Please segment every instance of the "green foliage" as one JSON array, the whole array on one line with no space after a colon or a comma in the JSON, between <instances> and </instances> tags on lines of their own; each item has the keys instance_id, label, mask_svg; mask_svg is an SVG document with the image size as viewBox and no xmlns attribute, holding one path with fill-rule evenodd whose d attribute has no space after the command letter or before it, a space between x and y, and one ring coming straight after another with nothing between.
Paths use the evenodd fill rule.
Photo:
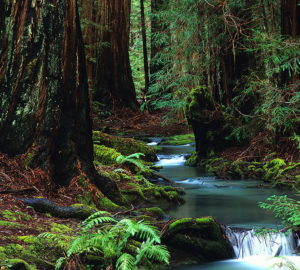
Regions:
<instances>
[{"instance_id":1,"label":"green foliage","mask_svg":"<svg viewBox=\"0 0 300 270\"><path fill-rule=\"evenodd\" d=\"M169 260L169 254L165 246L159 245L160 241L159 232L157 228L144 221L137 222L129 219L123 219L119 221L109 216L108 212L101 211L92 215L82 223L82 232L71 244L67 252L66 261L70 260L73 256L77 256L86 254L103 256L104 260L103 265L105 267L115 267L120 270L125 270L138 269L137 266L143 264L145 259L158 262L162 262L168 264ZM61 266L64 260L63 257L57 261L57 269ZM56 237L48 233L46 236L52 239ZM142 243L136 242L136 240L142 241Z\"/></svg>"},{"instance_id":2,"label":"green foliage","mask_svg":"<svg viewBox=\"0 0 300 270\"><path fill-rule=\"evenodd\" d=\"M297 147L297 149L300 149L300 136L298 134L294 133L293 134L291 137L292 140L296 143Z\"/></svg>"},{"instance_id":3,"label":"green foliage","mask_svg":"<svg viewBox=\"0 0 300 270\"><path fill-rule=\"evenodd\" d=\"M300 223L300 201L295 200L287 197L286 195L282 196L278 196L274 195L268 198L267 197L267 202L260 202L259 205L261 208L270 210L274 212L276 217L280 218L282 221L286 226L299 227Z\"/></svg>"},{"instance_id":4,"label":"green foliage","mask_svg":"<svg viewBox=\"0 0 300 270\"><path fill-rule=\"evenodd\" d=\"M137 97L144 100L143 92L145 85L144 73L143 52L143 48L141 32L140 6L140 0L132 0L131 3L131 12L130 25L131 23L130 32L130 41L129 54L132 73L134 83L137 94ZM150 40L151 32L150 22L151 16L150 18L151 1L146 0L144 3L145 14L146 24L147 48L148 52L148 56L150 56ZM148 59L148 63L151 61Z\"/></svg>"},{"instance_id":5,"label":"green foliage","mask_svg":"<svg viewBox=\"0 0 300 270\"><path fill-rule=\"evenodd\" d=\"M134 164L136 166L141 169L145 169L146 168L145 163L141 160L140 159L141 156L146 156L142 153L135 153L127 156L119 155L116 159L117 164L121 164L128 163Z\"/></svg>"},{"instance_id":6,"label":"green foliage","mask_svg":"<svg viewBox=\"0 0 300 270\"><path fill-rule=\"evenodd\" d=\"M165 140L163 140L161 144L164 145L182 145L191 143L195 141L195 139L194 134L190 134L189 132L189 134L177 135L165 138Z\"/></svg>"}]
</instances>

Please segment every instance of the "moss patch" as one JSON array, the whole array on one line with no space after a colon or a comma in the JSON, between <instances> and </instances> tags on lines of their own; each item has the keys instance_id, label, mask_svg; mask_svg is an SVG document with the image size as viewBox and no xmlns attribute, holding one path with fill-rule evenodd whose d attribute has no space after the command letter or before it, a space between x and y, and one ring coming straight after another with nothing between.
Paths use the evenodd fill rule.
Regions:
<instances>
[{"instance_id":1,"label":"moss patch","mask_svg":"<svg viewBox=\"0 0 300 270\"><path fill-rule=\"evenodd\" d=\"M1 216L6 219L13 220L11 221L23 220L27 221L32 220L32 217L29 215L25 213L23 213L17 210L15 211L7 210L3 210L1 211L0 212L0 216Z\"/></svg>"},{"instance_id":2,"label":"moss patch","mask_svg":"<svg viewBox=\"0 0 300 270\"><path fill-rule=\"evenodd\" d=\"M183 145L191 143L195 141L195 139L194 134L193 134L189 133L191 134L177 135L165 138L161 143L163 145Z\"/></svg>"},{"instance_id":3,"label":"moss patch","mask_svg":"<svg viewBox=\"0 0 300 270\"><path fill-rule=\"evenodd\" d=\"M130 138L122 138L104 133L99 131L93 131L93 140L95 144L99 145L103 145L107 147L115 149L118 152L125 156L127 156L136 153L142 153L145 155L144 159L148 161L155 161L157 160L155 150L151 147L147 145L143 142Z\"/></svg>"},{"instance_id":4,"label":"moss patch","mask_svg":"<svg viewBox=\"0 0 300 270\"><path fill-rule=\"evenodd\" d=\"M122 154L118 152L115 149L101 145L94 144L94 161L95 165L109 165L116 164L116 158Z\"/></svg>"},{"instance_id":5,"label":"moss patch","mask_svg":"<svg viewBox=\"0 0 300 270\"><path fill-rule=\"evenodd\" d=\"M0 227L4 227L17 228L21 228L25 226L25 225L13 222L0 220Z\"/></svg>"}]
</instances>

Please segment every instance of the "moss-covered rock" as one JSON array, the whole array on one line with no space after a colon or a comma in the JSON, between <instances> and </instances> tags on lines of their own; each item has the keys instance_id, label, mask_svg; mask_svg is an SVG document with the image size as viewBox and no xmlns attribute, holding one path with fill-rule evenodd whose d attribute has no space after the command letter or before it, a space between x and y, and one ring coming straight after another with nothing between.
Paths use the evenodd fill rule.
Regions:
<instances>
[{"instance_id":1,"label":"moss-covered rock","mask_svg":"<svg viewBox=\"0 0 300 270\"><path fill-rule=\"evenodd\" d=\"M186 166L195 167L199 165L200 159L197 153L198 152L193 152L187 159L185 163Z\"/></svg>"},{"instance_id":2,"label":"moss-covered rock","mask_svg":"<svg viewBox=\"0 0 300 270\"><path fill-rule=\"evenodd\" d=\"M261 180L265 181L270 182L276 186L285 186L290 187L297 190L300 186L299 176L300 174L300 163L287 162L283 159L279 158L275 158L268 160L263 159L260 161L249 161L241 160L229 161L222 158L211 158L209 159L202 159L199 163L198 161L198 166L202 167L205 172L212 173L221 178L230 179L244 179ZM193 161L198 157L193 156L190 163L193 165Z\"/></svg>"},{"instance_id":3,"label":"moss-covered rock","mask_svg":"<svg viewBox=\"0 0 300 270\"><path fill-rule=\"evenodd\" d=\"M3 269L20 270L35 270L38 268L34 267L36 266L30 265L25 261L21 259L6 259L1 266L1 262L0 261L0 266L6 267L8 268L0 268Z\"/></svg>"},{"instance_id":4,"label":"moss-covered rock","mask_svg":"<svg viewBox=\"0 0 300 270\"><path fill-rule=\"evenodd\" d=\"M143 142L130 138L123 138L111 135L98 131L93 131L93 140L95 144L99 145L103 145L107 147L115 149L118 152L125 156L127 156L136 153L142 153L145 155L144 159L148 161L156 161L157 159L155 151L152 147L148 146Z\"/></svg>"},{"instance_id":5,"label":"moss-covered rock","mask_svg":"<svg viewBox=\"0 0 300 270\"><path fill-rule=\"evenodd\" d=\"M195 261L201 262L219 260L232 258L234 255L233 250L226 238L219 224L211 217L204 217L200 218L186 218L175 221L169 224L162 238L162 240L167 246L171 248L173 255L181 252L185 253L189 257L193 257Z\"/></svg>"},{"instance_id":6,"label":"moss-covered rock","mask_svg":"<svg viewBox=\"0 0 300 270\"><path fill-rule=\"evenodd\" d=\"M164 145L183 145L191 143L195 141L195 138L193 133L188 133L190 134L177 135L169 137L164 138L164 140L159 144Z\"/></svg>"},{"instance_id":7,"label":"moss-covered rock","mask_svg":"<svg viewBox=\"0 0 300 270\"><path fill-rule=\"evenodd\" d=\"M116 164L116 158L122 154L118 152L113 148L107 147L103 145L94 144L94 161L95 165L109 165Z\"/></svg>"},{"instance_id":8,"label":"moss-covered rock","mask_svg":"<svg viewBox=\"0 0 300 270\"><path fill-rule=\"evenodd\" d=\"M189 124L191 125L195 136L196 148L197 153L198 153L202 159L208 157L210 153L221 150L233 144L230 140L229 137L233 120L222 110L221 106L216 105L213 99L211 92L205 86L198 86L190 91L185 102L185 114Z\"/></svg>"},{"instance_id":9,"label":"moss-covered rock","mask_svg":"<svg viewBox=\"0 0 300 270\"><path fill-rule=\"evenodd\" d=\"M165 214L163 210L161 208L157 207L151 207L149 208L142 208L137 211L139 211L143 213L143 214L151 217L156 217L154 218L160 219L164 218Z\"/></svg>"}]
</instances>

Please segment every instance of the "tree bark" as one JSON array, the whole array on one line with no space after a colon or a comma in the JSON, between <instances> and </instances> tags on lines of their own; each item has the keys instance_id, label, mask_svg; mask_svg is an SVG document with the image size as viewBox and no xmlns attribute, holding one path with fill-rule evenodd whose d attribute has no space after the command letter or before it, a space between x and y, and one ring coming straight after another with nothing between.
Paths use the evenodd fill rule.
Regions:
<instances>
[{"instance_id":1,"label":"tree bark","mask_svg":"<svg viewBox=\"0 0 300 270\"><path fill-rule=\"evenodd\" d=\"M102 15L100 23L102 26L101 41L103 45L98 49L96 59L95 89L94 90L94 100L105 104L115 109L120 109L123 107L128 107L134 109L138 109L138 104L131 72L131 69L129 59L129 29L130 25L129 21L130 17L131 0L103 0L100 6Z\"/></svg>"},{"instance_id":2,"label":"tree bark","mask_svg":"<svg viewBox=\"0 0 300 270\"><path fill-rule=\"evenodd\" d=\"M298 15L297 17L297 0L282 0L281 3L281 29L282 35L291 36L292 38L296 38L297 36L297 20L299 23L299 17L298 19L296 18L300 16Z\"/></svg>"},{"instance_id":3,"label":"tree bark","mask_svg":"<svg viewBox=\"0 0 300 270\"><path fill-rule=\"evenodd\" d=\"M44 1L22 0L16 1L0 0L1 11L0 16L0 90L0 151L12 156L22 154L33 157L33 167L39 167L45 171L57 185L68 185L71 179L81 172L85 173L107 196L117 191L114 183L108 179L98 175L93 165L93 158L92 131L90 117L88 91L84 49L76 0L62 0Z\"/></svg>"},{"instance_id":4,"label":"tree bark","mask_svg":"<svg viewBox=\"0 0 300 270\"><path fill-rule=\"evenodd\" d=\"M158 13L162 10L164 2L163 0L151 0L151 11L152 15L151 22L151 51L150 72L150 83L154 80L153 75L160 70L161 70L162 66L161 64L158 64L156 57L159 52L160 52L162 48L158 45L156 34L160 33L165 31L164 26L162 26L160 21L157 17Z\"/></svg>"},{"instance_id":5,"label":"tree bark","mask_svg":"<svg viewBox=\"0 0 300 270\"><path fill-rule=\"evenodd\" d=\"M144 99L147 94L149 89L149 72L148 61L147 42L146 30L145 17L144 4L144 0L140 0L141 21L141 29L142 35L143 51L144 69L145 85L144 94L143 92Z\"/></svg>"}]
</instances>

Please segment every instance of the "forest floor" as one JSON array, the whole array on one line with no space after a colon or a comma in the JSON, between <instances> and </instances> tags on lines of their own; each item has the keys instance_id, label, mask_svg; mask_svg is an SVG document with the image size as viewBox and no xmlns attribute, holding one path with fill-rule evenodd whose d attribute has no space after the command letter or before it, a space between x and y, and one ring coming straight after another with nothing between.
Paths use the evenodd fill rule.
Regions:
<instances>
[{"instance_id":1,"label":"forest floor","mask_svg":"<svg viewBox=\"0 0 300 270\"><path fill-rule=\"evenodd\" d=\"M73 224L75 228L79 221L56 218L49 215L36 212L33 208L27 206L17 198L40 197L44 197L60 205L65 206L76 203L75 197L80 191L73 183L72 188L63 187L55 189L51 182L41 170L37 169L24 168L22 157L14 158L10 158L6 155L0 153L0 211L1 221L4 226L0 226L0 246L10 243L22 243L16 236L37 235L44 231L50 231L53 224L68 224L69 228Z\"/></svg>"},{"instance_id":2,"label":"forest floor","mask_svg":"<svg viewBox=\"0 0 300 270\"><path fill-rule=\"evenodd\" d=\"M117 112L111 113L111 115L107 117L100 119L94 114L93 118L94 122L94 129L103 131L111 134L124 136L143 137L161 137L185 134L193 132L190 127L189 127L185 118L181 116L173 118L168 117L168 112L158 112L151 114L148 112L135 111L124 109Z\"/></svg>"},{"instance_id":3,"label":"forest floor","mask_svg":"<svg viewBox=\"0 0 300 270\"><path fill-rule=\"evenodd\" d=\"M24 198L41 197L46 198L61 206L68 206L77 203L76 198L79 194L83 195L84 191L74 180L69 187L54 187L43 171L24 166L24 161L22 156L15 158L10 158L6 155L0 153L0 216L4 226L0 226L0 246L12 243L21 245L22 241L17 239L16 236L37 235L44 231L51 231L51 224L58 224L67 225L75 228L78 224L78 220L70 219L56 218L49 215L36 212L33 208L26 206L26 204L17 198ZM135 112L125 110L112 114L104 119L94 118L94 130L102 130L109 133L124 136L142 137L151 136L167 136L190 133L191 131L185 120L163 121L165 113L150 114L147 112ZM11 213L16 213L12 218Z\"/></svg>"}]
</instances>

